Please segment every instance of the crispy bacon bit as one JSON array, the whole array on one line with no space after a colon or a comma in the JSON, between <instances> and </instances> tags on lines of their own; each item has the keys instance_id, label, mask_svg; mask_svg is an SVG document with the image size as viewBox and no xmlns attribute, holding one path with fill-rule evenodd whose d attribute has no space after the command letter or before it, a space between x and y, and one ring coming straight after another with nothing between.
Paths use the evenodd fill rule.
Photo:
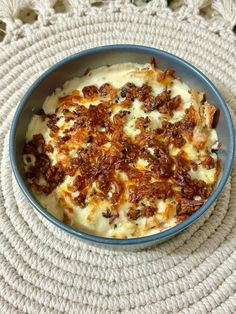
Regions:
<instances>
[{"instance_id":1,"label":"crispy bacon bit","mask_svg":"<svg viewBox=\"0 0 236 314\"><path fill-rule=\"evenodd\" d=\"M156 106L154 97L153 97L149 95L144 99L143 104L143 109L145 113L150 112L156 109Z\"/></svg>"},{"instance_id":2,"label":"crispy bacon bit","mask_svg":"<svg viewBox=\"0 0 236 314\"><path fill-rule=\"evenodd\" d=\"M82 123L81 123L80 127L86 126L89 132L92 132L96 130L98 126L99 127L105 127L105 123L108 117L108 110L107 106L103 103L101 103L96 106L91 104L84 115L79 118L82 119ZM77 118L77 125L79 121Z\"/></svg>"},{"instance_id":3,"label":"crispy bacon bit","mask_svg":"<svg viewBox=\"0 0 236 314\"><path fill-rule=\"evenodd\" d=\"M173 161L171 157L169 156L168 149L159 143L159 145L154 149L155 159L153 159L149 162L151 165L151 169L155 174L157 176L160 178L168 178L172 175L173 171L172 169L173 163Z\"/></svg>"},{"instance_id":4,"label":"crispy bacon bit","mask_svg":"<svg viewBox=\"0 0 236 314\"><path fill-rule=\"evenodd\" d=\"M182 170L183 169L175 169L173 174L173 178L178 186L187 186L189 181L190 181L190 175Z\"/></svg>"},{"instance_id":5,"label":"crispy bacon bit","mask_svg":"<svg viewBox=\"0 0 236 314\"><path fill-rule=\"evenodd\" d=\"M141 187L139 191L139 189L136 185L132 185L130 186L129 187L129 199L131 202L138 203L143 198L143 194L144 194L142 190L141 191Z\"/></svg>"},{"instance_id":6,"label":"crispy bacon bit","mask_svg":"<svg viewBox=\"0 0 236 314\"><path fill-rule=\"evenodd\" d=\"M177 109L180 105L182 101L180 96L177 96L173 98L171 98L171 91L169 90L164 90L163 92L158 95L154 98L151 96L147 96L144 100L144 104L143 108L145 112L150 112L154 110L158 110L160 113L167 114L172 116L173 115L173 111Z\"/></svg>"},{"instance_id":7,"label":"crispy bacon bit","mask_svg":"<svg viewBox=\"0 0 236 314\"><path fill-rule=\"evenodd\" d=\"M37 167L36 166L32 166L32 164L27 170L26 174L26 178L30 180L28 181L34 181L39 179L40 174Z\"/></svg>"},{"instance_id":8,"label":"crispy bacon bit","mask_svg":"<svg viewBox=\"0 0 236 314\"><path fill-rule=\"evenodd\" d=\"M66 175L67 174L71 176L75 176L74 175L79 168L84 162L85 159L83 151L82 151L78 152L78 153L77 157L75 157L71 158L67 169L66 171Z\"/></svg>"},{"instance_id":9,"label":"crispy bacon bit","mask_svg":"<svg viewBox=\"0 0 236 314\"><path fill-rule=\"evenodd\" d=\"M47 146L46 144L44 149L45 153L53 153L54 149L52 145L51 144L47 144Z\"/></svg>"},{"instance_id":10,"label":"crispy bacon bit","mask_svg":"<svg viewBox=\"0 0 236 314\"><path fill-rule=\"evenodd\" d=\"M111 201L112 199L113 204L117 204L119 201L122 194L124 190L124 187L122 181L121 181L117 179L113 179L111 183L114 188L115 191L112 194Z\"/></svg>"},{"instance_id":11,"label":"crispy bacon bit","mask_svg":"<svg viewBox=\"0 0 236 314\"><path fill-rule=\"evenodd\" d=\"M137 210L137 209L131 207L127 213L127 217L132 220L137 220L140 216L141 218L141 210Z\"/></svg>"},{"instance_id":12,"label":"crispy bacon bit","mask_svg":"<svg viewBox=\"0 0 236 314\"><path fill-rule=\"evenodd\" d=\"M74 130L80 129L85 126L86 122L86 117L79 117L81 118L77 119L77 121L75 121L73 127L76 129Z\"/></svg>"},{"instance_id":13,"label":"crispy bacon bit","mask_svg":"<svg viewBox=\"0 0 236 314\"><path fill-rule=\"evenodd\" d=\"M191 160L189 160L187 161L191 169L195 171L198 169L198 164L195 162Z\"/></svg>"},{"instance_id":14,"label":"crispy bacon bit","mask_svg":"<svg viewBox=\"0 0 236 314\"><path fill-rule=\"evenodd\" d=\"M170 178L173 173L172 166L172 165L171 161L165 161L162 159L160 159L161 162L156 161L151 164L151 170L154 174L156 176L159 178Z\"/></svg>"},{"instance_id":15,"label":"crispy bacon bit","mask_svg":"<svg viewBox=\"0 0 236 314\"><path fill-rule=\"evenodd\" d=\"M135 127L138 129L143 130L148 126L151 121L149 117L144 117L146 118L140 117L136 119L135 123Z\"/></svg>"},{"instance_id":16,"label":"crispy bacon bit","mask_svg":"<svg viewBox=\"0 0 236 314\"><path fill-rule=\"evenodd\" d=\"M175 146L180 148L184 145L186 141L183 136L187 136L191 139L193 135L193 131L196 125L196 122L194 113L194 109L191 107L186 110L186 114L183 119L173 124L167 121L163 121L162 123L162 127L155 130L156 135L161 135L161 137L166 139Z\"/></svg>"},{"instance_id":17,"label":"crispy bacon bit","mask_svg":"<svg viewBox=\"0 0 236 314\"><path fill-rule=\"evenodd\" d=\"M192 199L196 196L200 196L203 199L207 199L210 195L212 191L213 187L214 186L208 185L204 182L205 181L194 179L195 180L190 180L188 176L188 180L181 186L183 186L182 193L185 198ZM186 174L185 177L186 179Z\"/></svg>"},{"instance_id":18,"label":"crispy bacon bit","mask_svg":"<svg viewBox=\"0 0 236 314\"><path fill-rule=\"evenodd\" d=\"M145 206L144 208L140 209L136 209L131 207L128 212L127 215L128 218L132 220L136 220L140 217L144 217L148 218L154 216L156 214L157 210L157 208L150 206Z\"/></svg>"},{"instance_id":19,"label":"crispy bacon bit","mask_svg":"<svg viewBox=\"0 0 236 314\"><path fill-rule=\"evenodd\" d=\"M167 198L173 196L172 184L171 184L168 182L155 182L150 184L148 196L154 198L160 198L165 200Z\"/></svg>"},{"instance_id":20,"label":"crispy bacon bit","mask_svg":"<svg viewBox=\"0 0 236 314\"><path fill-rule=\"evenodd\" d=\"M113 118L113 122L115 126L116 124L116 129L121 128L122 128L122 134L123 132L123 125L126 119L126 113L125 115L118 113L114 115Z\"/></svg>"},{"instance_id":21,"label":"crispy bacon bit","mask_svg":"<svg viewBox=\"0 0 236 314\"><path fill-rule=\"evenodd\" d=\"M151 217L154 216L157 211L157 208L150 206L145 206L141 211L141 216L149 218L147 217Z\"/></svg>"},{"instance_id":22,"label":"crispy bacon bit","mask_svg":"<svg viewBox=\"0 0 236 314\"><path fill-rule=\"evenodd\" d=\"M140 183L138 186L134 185L129 186L129 199L131 202L138 203L145 197L150 198L157 198L166 199L167 197L171 197L173 194L172 186L170 183L166 182L153 182L155 183L151 183L148 185Z\"/></svg>"},{"instance_id":23,"label":"crispy bacon bit","mask_svg":"<svg viewBox=\"0 0 236 314\"><path fill-rule=\"evenodd\" d=\"M24 145L23 152L25 154L31 154L36 155L37 153L37 147L32 140L28 142Z\"/></svg>"},{"instance_id":24,"label":"crispy bacon bit","mask_svg":"<svg viewBox=\"0 0 236 314\"><path fill-rule=\"evenodd\" d=\"M84 106L82 105L78 105L75 107L75 111L74 109L75 113L79 116L77 117L81 116L86 115L88 109Z\"/></svg>"},{"instance_id":25,"label":"crispy bacon bit","mask_svg":"<svg viewBox=\"0 0 236 314\"><path fill-rule=\"evenodd\" d=\"M83 208L86 206L86 195L85 195L81 193L80 192L79 196L78 196L74 198L74 202L78 205Z\"/></svg>"},{"instance_id":26,"label":"crispy bacon bit","mask_svg":"<svg viewBox=\"0 0 236 314\"><path fill-rule=\"evenodd\" d=\"M177 211L177 215L188 214L192 214L198 210L203 204L204 203L201 199L200 201L197 200L181 199L179 209Z\"/></svg>"},{"instance_id":27,"label":"crispy bacon bit","mask_svg":"<svg viewBox=\"0 0 236 314\"><path fill-rule=\"evenodd\" d=\"M85 98L90 99L91 99L97 96L99 91L98 92L98 88L94 85L89 85L91 86L87 86L82 89L83 94Z\"/></svg>"},{"instance_id":28,"label":"crispy bacon bit","mask_svg":"<svg viewBox=\"0 0 236 314\"><path fill-rule=\"evenodd\" d=\"M144 84L139 88L138 89L138 94L139 100L143 102L144 101L149 98L150 98L150 95L152 91L152 87L146 84Z\"/></svg>"},{"instance_id":29,"label":"crispy bacon bit","mask_svg":"<svg viewBox=\"0 0 236 314\"><path fill-rule=\"evenodd\" d=\"M176 218L176 222L179 223L183 222L185 220L189 217L190 217L190 214L180 214L182 215L177 215Z\"/></svg>"},{"instance_id":30,"label":"crispy bacon bit","mask_svg":"<svg viewBox=\"0 0 236 314\"><path fill-rule=\"evenodd\" d=\"M179 123L175 123L173 124L163 120L162 127L155 130L155 132L157 135L161 135L161 137L167 145L171 143L176 147L181 148L186 142L185 138L183 137L181 128Z\"/></svg>"},{"instance_id":31,"label":"crispy bacon bit","mask_svg":"<svg viewBox=\"0 0 236 314\"><path fill-rule=\"evenodd\" d=\"M116 89L112 87L112 85L108 83L106 83L102 85L99 89L99 95L103 97L107 97L108 96L112 99L116 97L117 95L117 91Z\"/></svg>"},{"instance_id":32,"label":"crispy bacon bit","mask_svg":"<svg viewBox=\"0 0 236 314\"><path fill-rule=\"evenodd\" d=\"M67 167L65 170L65 174L70 176L74 176L76 172L77 169L73 167Z\"/></svg>"},{"instance_id":33,"label":"crispy bacon bit","mask_svg":"<svg viewBox=\"0 0 236 314\"><path fill-rule=\"evenodd\" d=\"M191 135L191 136L193 135L193 131L197 123L195 114L195 110L194 110L193 106L190 106L185 112L186 114L182 120L176 123L176 126L180 128L181 130L185 131Z\"/></svg>"},{"instance_id":34,"label":"crispy bacon bit","mask_svg":"<svg viewBox=\"0 0 236 314\"><path fill-rule=\"evenodd\" d=\"M37 150L39 154L43 153L45 148L45 141L42 135L43 134L35 134L37 135L33 135L33 140L36 146L37 146Z\"/></svg>"},{"instance_id":35,"label":"crispy bacon bit","mask_svg":"<svg viewBox=\"0 0 236 314\"><path fill-rule=\"evenodd\" d=\"M78 175L75 180L74 183L74 184L79 191L85 188L86 184L85 180L82 176Z\"/></svg>"},{"instance_id":36,"label":"crispy bacon bit","mask_svg":"<svg viewBox=\"0 0 236 314\"><path fill-rule=\"evenodd\" d=\"M132 101L130 99L126 99L120 103L121 106L125 108L129 108L132 107Z\"/></svg>"},{"instance_id":37,"label":"crispy bacon bit","mask_svg":"<svg viewBox=\"0 0 236 314\"><path fill-rule=\"evenodd\" d=\"M166 114L168 114L172 116L173 115L173 111L177 109L180 105L182 101L181 97L179 95L175 97L170 100L167 104L160 106L158 110L159 110L159 112Z\"/></svg>"},{"instance_id":38,"label":"crispy bacon bit","mask_svg":"<svg viewBox=\"0 0 236 314\"><path fill-rule=\"evenodd\" d=\"M106 137L105 133L99 133L97 132L95 136L92 138L94 143L99 146L103 145L107 140L107 135Z\"/></svg>"},{"instance_id":39,"label":"crispy bacon bit","mask_svg":"<svg viewBox=\"0 0 236 314\"><path fill-rule=\"evenodd\" d=\"M207 156L206 156L202 163L201 163L203 167L205 167L207 169L211 169L215 167L215 162L214 158L209 155Z\"/></svg>"},{"instance_id":40,"label":"crispy bacon bit","mask_svg":"<svg viewBox=\"0 0 236 314\"><path fill-rule=\"evenodd\" d=\"M65 144L69 139L70 141L71 135L66 135L62 137L59 137L57 143L59 146Z\"/></svg>"},{"instance_id":41,"label":"crispy bacon bit","mask_svg":"<svg viewBox=\"0 0 236 314\"><path fill-rule=\"evenodd\" d=\"M84 159L84 154L85 154L83 150L79 151L78 152L78 156L76 157L71 158L70 162L71 166L79 166L83 163Z\"/></svg>"},{"instance_id":42,"label":"crispy bacon bit","mask_svg":"<svg viewBox=\"0 0 236 314\"><path fill-rule=\"evenodd\" d=\"M73 127L63 130L64 135L65 134L75 131L75 127Z\"/></svg>"},{"instance_id":43,"label":"crispy bacon bit","mask_svg":"<svg viewBox=\"0 0 236 314\"><path fill-rule=\"evenodd\" d=\"M108 171L104 171L106 172L100 174L98 177L98 182L97 182L99 190L106 195L108 192L110 188L110 173Z\"/></svg>"},{"instance_id":44,"label":"crispy bacon bit","mask_svg":"<svg viewBox=\"0 0 236 314\"><path fill-rule=\"evenodd\" d=\"M185 145L186 141L181 134L178 134L178 135L171 140L171 141L175 147L180 148Z\"/></svg>"},{"instance_id":45,"label":"crispy bacon bit","mask_svg":"<svg viewBox=\"0 0 236 314\"><path fill-rule=\"evenodd\" d=\"M134 168L129 168L125 170L130 180L131 179L133 181L144 182L145 180L149 184L150 179L151 181L152 173L149 171L143 171L145 170L139 171L138 169Z\"/></svg>"},{"instance_id":46,"label":"crispy bacon bit","mask_svg":"<svg viewBox=\"0 0 236 314\"><path fill-rule=\"evenodd\" d=\"M137 145L131 143L125 140L123 141L120 142L120 143L122 146L121 152L122 156L122 158L124 158L129 162L133 162L137 159L138 155L138 149L139 149Z\"/></svg>"},{"instance_id":47,"label":"crispy bacon bit","mask_svg":"<svg viewBox=\"0 0 236 314\"><path fill-rule=\"evenodd\" d=\"M36 156L36 155L44 153L45 149L45 141L42 135L43 134L36 134L35 136L34 134L32 140L26 143L24 147L23 153L26 154L32 154Z\"/></svg>"},{"instance_id":48,"label":"crispy bacon bit","mask_svg":"<svg viewBox=\"0 0 236 314\"><path fill-rule=\"evenodd\" d=\"M124 98L129 99L132 101L137 97L138 93L138 87L134 86L136 85L132 83L126 83L121 89L120 95Z\"/></svg>"},{"instance_id":49,"label":"crispy bacon bit","mask_svg":"<svg viewBox=\"0 0 236 314\"><path fill-rule=\"evenodd\" d=\"M49 157L46 154L42 153L44 154L40 154L36 156L35 167L39 169L44 175L49 168L50 168L50 163L51 165Z\"/></svg>"},{"instance_id":50,"label":"crispy bacon bit","mask_svg":"<svg viewBox=\"0 0 236 314\"><path fill-rule=\"evenodd\" d=\"M51 166L47 171L45 175L46 178L48 182L54 186L56 186L63 182L65 174L63 170L60 165L60 164L55 165L57 166Z\"/></svg>"},{"instance_id":51,"label":"crispy bacon bit","mask_svg":"<svg viewBox=\"0 0 236 314\"><path fill-rule=\"evenodd\" d=\"M154 109L159 109L159 110L171 101L171 90L164 90L163 92L156 96L155 100L155 104L156 108ZM165 113L164 111L163 113Z\"/></svg>"},{"instance_id":52,"label":"crispy bacon bit","mask_svg":"<svg viewBox=\"0 0 236 314\"><path fill-rule=\"evenodd\" d=\"M56 124L59 119L57 118L56 114L51 114L53 115L48 115L49 119L47 123L47 125L52 131L56 133L57 132L59 131L59 127Z\"/></svg>"}]
</instances>

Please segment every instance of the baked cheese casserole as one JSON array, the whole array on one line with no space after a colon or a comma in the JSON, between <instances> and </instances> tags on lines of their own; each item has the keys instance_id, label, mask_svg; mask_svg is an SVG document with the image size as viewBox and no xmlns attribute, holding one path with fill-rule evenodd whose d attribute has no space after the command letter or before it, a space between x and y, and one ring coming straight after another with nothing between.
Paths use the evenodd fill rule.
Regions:
<instances>
[{"instance_id":1,"label":"baked cheese casserole","mask_svg":"<svg viewBox=\"0 0 236 314\"><path fill-rule=\"evenodd\" d=\"M142 237L156 233L172 227L184 220L198 210L210 196L218 180L220 165L216 152L219 147L216 130L212 127L216 107L206 101L204 93L197 92L180 79L175 77L173 70L159 70L153 60L150 64L127 63L101 67L93 70L88 70L84 76L67 81L62 88L56 89L53 94L47 97L43 105L42 114L34 115L28 127L23 155L26 176L34 194L43 207L54 216L65 223L84 232L105 237L120 238Z\"/></svg>"}]
</instances>

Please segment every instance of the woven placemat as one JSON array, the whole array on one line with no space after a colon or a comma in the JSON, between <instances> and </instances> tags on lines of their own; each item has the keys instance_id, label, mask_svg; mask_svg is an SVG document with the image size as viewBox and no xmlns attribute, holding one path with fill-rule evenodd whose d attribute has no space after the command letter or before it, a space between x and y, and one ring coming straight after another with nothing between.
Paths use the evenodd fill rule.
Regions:
<instances>
[{"instance_id":1,"label":"woven placemat","mask_svg":"<svg viewBox=\"0 0 236 314\"><path fill-rule=\"evenodd\" d=\"M217 86L231 109L232 117L235 122L236 96L236 38L233 31L236 20L236 1L218 0L211 6L211 1L197 0L187 0L170 8L165 0L154 0L143 6L137 6L128 0L106 1L84 1L68 0L58 6L58 1L49 0L39 1L27 1L1 0L0 5L0 18L6 27L4 40L0 44L0 159L1 165L0 198L0 313L7 313L206 313L236 313L236 181L235 169L217 201L195 224L170 241L150 249L134 252L119 252L96 248L86 244L60 230L46 220L31 207L19 189L12 174L9 159L9 131L13 115L19 101L33 81L50 66L65 57L90 47L116 43L133 43L160 48L180 56L193 64L205 73ZM19 17L26 3L37 18L31 25ZM209 14L204 11L207 6Z\"/></svg>"}]
</instances>

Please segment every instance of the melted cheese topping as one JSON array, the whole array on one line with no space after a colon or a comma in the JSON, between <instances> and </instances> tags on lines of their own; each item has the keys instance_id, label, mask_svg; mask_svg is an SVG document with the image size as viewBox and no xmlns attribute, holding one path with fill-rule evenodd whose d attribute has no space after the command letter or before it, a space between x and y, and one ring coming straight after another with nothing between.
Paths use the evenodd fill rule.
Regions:
<instances>
[{"instance_id":1,"label":"melted cheese topping","mask_svg":"<svg viewBox=\"0 0 236 314\"><path fill-rule=\"evenodd\" d=\"M155 204L147 198L142 199L142 206L156 206L157 212L151 216L142 216L137 219L130 219L127 215L131 205L129 198L129 187L131 183L125 172L121 170L116 170L116 177L126 185L122 198L123 200L116 209L120 215L111 223L116 214L109 218L105 217L104 212L112 207L111 198L116 188L114 184L110 187L106 198L99 197L99 189L95 181L89 185L84 206L78 206L73 200L80 195L79 191L73 188L78 171L72 176L67 174L59 185L48 195L33 189L38 201L53 215L60 220L63 220L66 212L66 223L85 232L107 237L120 238L126 238L150 235L175 226L178 222L176 218L176 202L173 197L155 198ZM57 88L52 95L47 97L43 105L43 109L46 115L56 114L57 119L56 124L58 128L57 138L65 135L65 131L74 126L73 119L66 120L63 114L64 107L60 105L61 98L71 94L82 95L84 86L94 85L99 87L103 84L110 83L114 89L121 89L128 81L140 89L144 83L152 88L152 97L160 95L167 87L171 92L172 97L181 96L181 105L169 116L156 110L145 112L143 108L143 102L138 99L134 99L130 108L124 108L122 104L125 98L118 94L117 103L112 105L110 119L122 111L129 111L123 128L124 132L133 141L142 132L136 125L137 118L149 118L149 123L146 130L152 132L161 127L164 120L173 124L184 119L187 110L192 104L192 100L188 85L177 79L173 79L168 85L158 81L150 64L140 64L128 63L103 67L90 71L87 75L66 82L62 88ZM26 136L26 142L31 141L34 135L42 134L46 144L53 146L53 151L47 153L52 166L61 161L63 165L68 162L68 158L76 158L78 153L78 147L89 148L90 144L84 140L86 136L83 130L74 137L70 138L66 143L68 150L67 155L61 153L60 148L56 143L48 124L49 116L45 118L35 115L30 122ZM217 156L210 150L217 142L217 135L215 129L208 129L208 143L201 148L195 146L195 141L187 141L183 146L179 148L170 143L168 147L170 156L174 158L181 152L185 153L186 158L197 163L197 169L189 169L189 176L193 179L201 180L208 184L215 184L217 167L209 169L200 164L206 156L206 152L217 161ZM147 159L139 157L132 166L139 171L150 171L150 165ZM92 105L99 105L103 100L100 96L89 99L79 96L81 105L87 108ZM33 154L25 154L24 159L26 172L36 162ZM114 148L111 142L102 143L102 149L111 153ZM153 157L155 148L149 147L148 150ZM102 126L99 133L106 133ZM74 105L66 109L73 111ZM151 182L157 182L152 177Z\"/></svg>"}]
</instances>

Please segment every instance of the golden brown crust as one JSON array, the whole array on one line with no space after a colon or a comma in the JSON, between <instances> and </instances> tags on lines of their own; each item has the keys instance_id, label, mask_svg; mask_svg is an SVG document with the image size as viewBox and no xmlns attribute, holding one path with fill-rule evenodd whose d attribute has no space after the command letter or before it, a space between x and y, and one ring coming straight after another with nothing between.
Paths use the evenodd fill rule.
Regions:
<instances>
[{"instance_id":1,"label":"golden brown crust","mask_svg":"<svg viewBox=\"0 0 236 314\"><path fill-rule=\"evenodd\" d=\"M196 116L198 124L199 127L204 128L212 128L214 116L217 110L215 106L206 102L206 100L204 103L205 97L206 96L202 93L197 93L196 91L192 90L191 89L192 103L192 104L196 112Z\"/></svg>"},{"instance_id":2,"label":"golden brown crust","mask_svg":"<svg viewBox=\"0 0 236 314\"><path fill-rule=\"evenodd\" d=\"M206 102L201 106L200 110L201 118L205 120L205 124L207 128L212 128L214 117L214 116L216 112L217 111L215 106L210 104Z\"/></svg>"}]
</instances>

